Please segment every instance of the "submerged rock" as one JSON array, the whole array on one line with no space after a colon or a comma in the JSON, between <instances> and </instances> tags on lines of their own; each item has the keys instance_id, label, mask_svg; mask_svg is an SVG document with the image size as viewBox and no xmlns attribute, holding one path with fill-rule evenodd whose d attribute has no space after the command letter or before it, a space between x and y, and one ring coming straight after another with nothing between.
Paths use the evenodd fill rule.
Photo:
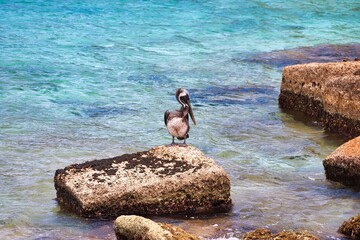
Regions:
<instances>
[{"instance_id":1,"label":"submerged rock","mask_svg":"<svg viewBox=\"0 0 360 240\"><path fill-rule=\"evenodd\" d=\"M338 231L341 233L350 237L353 239L360 239L360 214L356 216L351 218L343 223L340 227Z\"/></svg>"},{"instance_id":2,"label":"submerged rock","mask_svg":"<svg viewBox=\"0 0 360 240\"><path fill-rule=\"evenodd\" d=\"M344 45L332 44L327 45L320 45L309 47L301 47L289 49L282 50L278 50L269 52L260 53L250 56L242 61L264 64L280 68L291 65L315 62L333 62L342 61L348 59L352 60L360 57L360 44L352 44ZM237 59L234 59L235 62Z\"/></svg>"},{"instance_id":3,"label":"submerged rock","mask_svg":"<svg viewBox=\"0 0 360 240\"><path fill-rule=\"evenodd\" d=\"M270 230L262 228L246 233L241 239L244 240L262 240L260 239L267 240L318 240L320 239L315 236L311 235L305 232L285 231L280 232L276 234L272 234Z\"/></svg>"},{"instance_id":4,"label":"submerged rock","mask_svg":"<svg viewBox=\"0 0 360 240\"><path fill-rule=\"evenodd\" d=\"M191 91L196 97L193 101L195 106L204 105L202 104L217 106L245 105L259 105L271 103L276 101L274 98L278 93L277 89L271 86L263 85L254 85L252 86L212 86L204 88L198 89L191 89Z\"/></svg>"},{"instance_id":5,"label":"submerged rock","mask_svg":"<svg viewBox=\"0 0 360 240\"><path fill-rule=\"evenodd\" d=\"M121 216L117 218L114 224L114 228L116 236L118 240L134 240L138 239L147 240L198 240L200 239L186 232L180 228L173 226L169 224L157 223L151 220L140 216L131 215L129 216Z\"/></svg>"},{"instance_id":6,"label":"submerged rock","mask_svg":"<svg viewBox=\"0 0 360 240\"><path fill-rule=\"evenodd\" d=\"M244 237L240 238L243 240L251 240L260 239L258 240L265 239L271 239L273 235L272 234L270 230L264 228L260 228L253 231L248 232L242 236Z\"/></svg>"},{"instance_id":7,"label":"submerged rock","mask_svg":"<svg viewBox=\"0 0 360 240\"><path fill-rule=\"evenodd\" d=\"M281 108L286 109L297 110L316 118L322 122L327 130L339 133L350 138L360 136L360 77L357 73L360 69L360 61L353 61L351 62L316 63L288 66L283 69L283 76L279 98L279 104Z\"/></svg>"},{"instance_id":8,"label":"submerged rock","mask_svg":"<svg viewBox=\"0 0 360 240\"><path fill-rule=\"evenodd\" d=\"M360 189L360 136L347 142L339 147L325 159L324 159L323 163L325 170L326 178L333 181L339 182L343 184L348 186L352 186Z\"/></svg>"},{"instance_id":9,"label":"submerged rock","mask_svg":"<svg viewBox=\"0 0 360 240\"><path fill-rule=\"evenodd\" d=\"M110 159L96 160L80 164L75 164L56 171L54 179L58 202L63 207L84 217L101 218L113 218L124 214L153 215L205 213L229 211L231 207L230 188L230 181L228 176L221 167L217 166L214 160L207 157L198 149L192 146L173 145L175 146L163 146L155 147L147 151L124 155Z\"/></svg>"}]
</instances>

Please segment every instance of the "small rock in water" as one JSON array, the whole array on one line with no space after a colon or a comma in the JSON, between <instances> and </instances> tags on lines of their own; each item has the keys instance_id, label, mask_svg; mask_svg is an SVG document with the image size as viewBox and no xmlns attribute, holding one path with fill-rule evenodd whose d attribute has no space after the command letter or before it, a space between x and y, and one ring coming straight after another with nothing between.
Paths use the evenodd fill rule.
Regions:
<instances>
[{"instance_id":1,"label":"small rock in water","mask_svg":"<svg viewBox=\"0 0 360 240\"><path fill-rule=\"evenodd\" d=\"M360 239L360 214L356 216L351 218L343 223L340 227L338 231L341 233L350 237L353 239Z\"/></svg>"},{"instance_id":2,"label":"small rock in water","mask_svg":"<svg viewBox=\"0 0 360 240\"><path fill-rule=\"evenodd\" d=\"M318 240L320 239L315 236L311 235L305 232L285 231L280 232L276 234L272 234L270 230L263 228L262 228L246 233L242 238L242 240L262 240L260 239L267 240Z\"/></svg>"},{"instance_id":3,"label":"small rock in water","mask_svg":"<svg viewBox=\"0 0 360 240\"><path fill-rule=\"evenodd\" d=\"M360 136L345 143L339 147L325 159L324 159L323 163L325 170L326 178L333 181L339 182L345 185L360 189Z\"/></svg>"},{"instance_id":4,"label":"small rock in water","mask_svg":"<svg viewBox=\"0 0 360 240\"><path fill-rule=\"evenodd\" d=\"M118 240L135 240L139 239L144 240L198 240L200 239L192 235L177 227L173 226L169 224L157 223L149 219L139 216L131 215L129 216L121 216L116 219L114 224L114 228L116 236Z\"/></svg>"},{"instance_id":5,"label":"small rock in water","mask_svg":"<svg viewBox=\"0 0 360 240\"><path fill-rule=\"evenodd\" d=\"M253 231L251 231L245 234L242 238L242 240L246 240L261 239L271 239L272 235L271 231L267 229L261 228Z\"/></svg>"}]
</instances>

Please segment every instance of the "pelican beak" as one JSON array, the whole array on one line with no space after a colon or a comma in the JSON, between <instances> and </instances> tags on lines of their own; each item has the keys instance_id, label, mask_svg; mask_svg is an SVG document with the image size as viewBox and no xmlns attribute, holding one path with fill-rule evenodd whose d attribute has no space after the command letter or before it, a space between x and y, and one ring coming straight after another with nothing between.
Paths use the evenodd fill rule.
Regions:
<instances>
[{"instance_id":1,"label":"pelican beak","mask_svg":"<svg viewBox=\"0 0 360 240\"><path fill-rule=\"evenodd\" d=\"M189 104L189 113L192 120L194 124L195 125L196 125L196 121L193 113L192 108L190 101L189 100L188 106Z\"/></svg>"}]
</instances>

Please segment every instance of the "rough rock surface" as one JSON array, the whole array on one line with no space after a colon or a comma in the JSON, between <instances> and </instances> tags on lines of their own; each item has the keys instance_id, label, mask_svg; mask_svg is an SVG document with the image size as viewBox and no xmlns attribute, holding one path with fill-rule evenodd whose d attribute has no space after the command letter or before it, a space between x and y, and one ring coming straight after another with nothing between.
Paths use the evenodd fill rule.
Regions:
<instances>
[{"instance_id":1,"label":"rough rock surface","mask_svg":"<svg viewBox=\"0 0 360 240\"><path fill-rule=\"evenodd\" d=\"M80 164L75 164L56 171L54 179L58 202L63 207L84 217L101 218L114 218L120 215L133 214L143 215L186 214L220 212L228 211L231 207L230 188L230 181L228 175L211 159L207 157L196 147L175 145L173 146L163 146L155 147L147 151L124 155L110 159L96 160Z\"/></svg>"},{"instance_id":2,"label":"rough rock surface","mask_svg":"<svg viewBox=\"0 0 360 240\"><path fill-rule=\"evenodd\" d=\"M192 235L177 227L170 225L171 224L158 223L146 218L134 215L126 216L124 215L119 217L115 220L114 227L115 233L118 240L137 240L135 239L147 240L199 240L199 238Z\"/></svg>"},{"instance_id":3,"label":"rough rock surface","mask_svg":"<svg viewBox=\"0 0 360 240\"><path fill-rule=\"evenodd\" d=\"M262 240L260 239L267 240L318 240L320 239L315 236L311 235L305 232L284 231L280 232L276 234L272 234L270 230L262 228L246 233L242 238L242 240Z\"/></svg>"},{"instance_id":4,"label":"rough rock surface","mask_svg":"<svg viewBox=\"0 0 360 240\"><path fill-rule=\"evenodd\" d=\"M294 65L283 68L283 77L281 85L281 92L279 98L279 105L284 109L292 109L300 111L318 119L324 123L325 128L333 132L337 132L350 138L360 136L360 61L353 61L349 62L317 63Z\"/></svg>"},{"instance_id":5,"label":"rough rock surface","mask_svg":"<svg viewBox=\"0 0 360 240\"><path fill-rule=\"evenodd\" d=\"M338 231L341 233L350 237L353 239L360 239L360 214L356 216L351 218L343 223L340 227Z\"/></svg>"},{"instance_id":6,"label":"rough rock surface","mask_svg":"<svg viewBox=\"0 0 360 240\"><path fill-rule=\"evenodd\" d=\"M345 143L339 147L325 159L324 159L323 163L327 179L338 182L348 186L352 186L360 189L360 136Z\"/></svg>"}]
</instances>

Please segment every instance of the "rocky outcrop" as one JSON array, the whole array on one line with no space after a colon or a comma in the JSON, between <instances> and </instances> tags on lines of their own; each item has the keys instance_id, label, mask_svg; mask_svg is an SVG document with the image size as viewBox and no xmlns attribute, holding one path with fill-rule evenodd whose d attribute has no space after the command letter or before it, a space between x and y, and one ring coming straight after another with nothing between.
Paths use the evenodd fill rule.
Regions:
<instances>
[{"instance_id":1,"label":"rocky outcrop","mask_svg":"<svg viewBox=\"0 0 360 240\"><path fill-rule=\"evenodd\" d=\"M172 145L174 146L159 146L143 152L128 154L113 158L101 160L96 160L80 164L75 164L56 171L54 179L58 203L63 207L84 217L99 218L114 218L120 215L131 214L146 215L183 214L221 212L230 210L231 206L230 189L230 181L228 175L211 159L207 157L198 149L192 146Z\"/></svg>"},{"instance_id":2,"label":"rocky outcrop","mask_svg":"<svg viewBox=\"0 0 360 240\"><path fill-rule=\"evenodd\" d=\"M324 159L323 163L325 170L326 178L333 181L339 182L345 185L354 187L360 189L360 136L347 142L339 147L325 159Z\"/></svg>"},{"instance_id":3,"label":"rocky outcrop","mask_svg":"<svg viewBox=\"0 0 360 240\"><path fill-rule=\"evenodd\" d=\"M353 239L360 239L360 214L356 216L351 218L343 223L340 227L338 231L341 233L350 237Z\"/></svg>"},{"instance_id":4,"label":"rocky outcrop","mask_svg":"<svg viewBox=\"0 0 360 240\"><path fill-rule=\"evenodd\" d=\"M350 62L318 63L303 64L290 66L283 68L283 76L281 86L281 92L279 96L279 104L281 108L297 110L316 118L324 123L325 128L330 131L339 133L350 138L360 136L360 61L352 61Z\"/></svg>"},{"instance_id":5,"label":"rocky outcrop","mask_svg":"<svg viewBox=\"0 0 360 240\"><path fill-rule=\"evenodd\" d=\"M138 239L147 240L199 240L199 238L192 235L179 228L169 224L157 223L149 219L142 217L133 215L127 216L124 215L117 218L114 224L114 228L116 236L118 240L134 240Z\"/></svg>"},{"instance_id":6,"label":"rocky outcrop","mask_svg":"<svg viewBox=\"0 0 360 240\"><path fill-rule=\"evenodd\" d=\"M262 240L260 239L267 240L318 240L320 239L315 236L311 235L305 232L285 231L280 232L276 234L272 234L270 230L262 228L246 233L241 239L244 240Z\"/></svg>"}]
</instances>

